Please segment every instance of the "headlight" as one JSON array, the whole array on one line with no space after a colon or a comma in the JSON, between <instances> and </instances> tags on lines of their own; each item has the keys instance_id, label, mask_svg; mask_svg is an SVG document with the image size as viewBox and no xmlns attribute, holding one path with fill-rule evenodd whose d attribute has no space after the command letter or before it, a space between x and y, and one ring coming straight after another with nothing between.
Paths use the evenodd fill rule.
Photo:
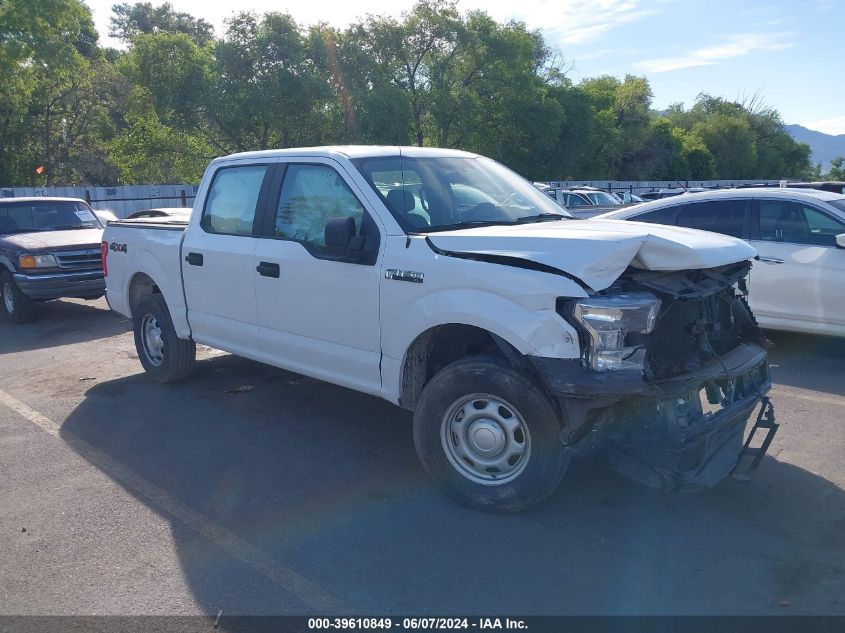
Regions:
<instances>
[{"instance_id":1,"label":"headlight","mask_svg":"<svg viewBox=\"0 0 845 633\"><path fill-rule=\"evenodd\" d=\"M53 268L58 267L57 261L54 255L50 254L46 254L42 255L23 255L19 257L19 268Z\"/></svg>"},{"instance_id":2,"label":"headlight","mask_svg":"<svg viewBox=\"0 0 845 633\"><path fill-rule=\"evenodd\" d=\"M647 334L653 331L661 301L650 293L632 293L596 297L575 302L573 309L573 316L586 330L590 337L590 348L586 357L589 368L601 371L631 369L642 369L645 352L644 348L637 346L626 346L626 335L633 333Z\"/></svg>"}]
</instances>

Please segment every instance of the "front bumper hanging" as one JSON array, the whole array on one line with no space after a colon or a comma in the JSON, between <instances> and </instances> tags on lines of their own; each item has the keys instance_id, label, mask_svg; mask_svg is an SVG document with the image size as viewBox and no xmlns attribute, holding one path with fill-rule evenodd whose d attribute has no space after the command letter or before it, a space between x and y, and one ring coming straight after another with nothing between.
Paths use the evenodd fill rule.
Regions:
<instances>
[{"instance_id":1,"label":"front bumper hanging","mask_svg":"<svg viewBox=\"0 0 845 633\"><path fill-rule=\"evenodd\" d=\"M765 350L755 344L744 344L706 367L659 383L637 383L626 377L591 375L585 371L580 376L590 376L585 390L573 366L568 372L541 372L550 391L559 397L567 422L567 433L561 438L564 445L578 452L597 446L605 447L613 467L627 477L654 488L669 491L693 490L713 487L729 475L746 479L760 464L777 430L773 405L766 395L771 386ZM753 449L751 445L758 429L768 431L761 446ZM746 430L749 420L758 406L760 410L746 440ZM550 364L535 363L538 369L551 369ZM628 392L621 388L623 378L627 379Z\"/></svg>"}]
</instances>

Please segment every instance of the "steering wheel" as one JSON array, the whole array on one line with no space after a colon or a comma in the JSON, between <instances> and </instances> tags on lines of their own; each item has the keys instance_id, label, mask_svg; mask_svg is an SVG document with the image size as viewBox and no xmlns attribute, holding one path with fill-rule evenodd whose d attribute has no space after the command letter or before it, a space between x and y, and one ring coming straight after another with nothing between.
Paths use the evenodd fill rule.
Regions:
<instances>
[{"instance_id":1,"label":"steering wheel","mask_svg":"<svg viewBox=\"0 0 845 633\"><path fill-rule=\"evenodd\" d=\"M519 195L519 192L513 192L507 196L500 204L502 205L506 205L512 202L515 198L515 197Z\"/></svg>"},{"instance_id":2,"label":"steering wheel","mask_svg":"<svg viewBox=\"0 0 845 633\"><path fill-rule=\"evenodd\" d=\"M498 206L489 202L483 202L474 206L465 214L463 219L468 220L489 220L493 221L502 220L508 220L512 219L509 215Z\"/></svg>"}]
</instances>

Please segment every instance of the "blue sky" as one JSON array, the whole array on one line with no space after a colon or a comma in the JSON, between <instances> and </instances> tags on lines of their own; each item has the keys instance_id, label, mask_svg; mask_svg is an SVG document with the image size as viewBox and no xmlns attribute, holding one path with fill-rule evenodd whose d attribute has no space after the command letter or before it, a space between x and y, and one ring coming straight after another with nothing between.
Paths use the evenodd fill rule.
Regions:
<instances>
[{"instance_id":1,"label":"blue sky","mask_svg":"<svg viewBox=\"0 0 845 633\"><path fill-rule=\"evenodd\" d=\"M522 4L511 0L460 0L460 10L483 9L499 20L518 19L544 32L549 43L558 47L573 80L605 74L623 76L627 73L647 76L652 86L655 107L662 108L677 101L690 105L701 92L733 99L758 95L764 103L780 111L785 121L832 134L845 134L845 82L843 78L843 38L845 34L845 0L745 0L530 0ZM222 32L223 20L235 10L289 11L301 25L324 21L340 27L367 13L396 14L411 7L413 0L366 0L335 2L316 0L241 0L236 4L214 0L170 0L175 9L206 18ZM104 43L108 43L107 28L112 0L87 0Z\"/></svg>"}]
</instances>

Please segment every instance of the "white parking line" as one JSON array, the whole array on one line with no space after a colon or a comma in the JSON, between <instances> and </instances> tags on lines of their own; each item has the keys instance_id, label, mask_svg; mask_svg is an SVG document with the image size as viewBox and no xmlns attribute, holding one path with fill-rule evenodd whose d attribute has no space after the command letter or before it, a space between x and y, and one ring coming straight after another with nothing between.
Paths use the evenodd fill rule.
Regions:
<instances>
[{"instance_id":1,"label":"white parking line","mask_svg":"<svg viewBox=\"0 0 845 633\"><path fill-rule=\"evenodd\" d=\"M813 402L845 407L845 397L833 395L822 395L814 391L791 387L787 387L780 385L773 385L772 394L775 398L780 395Z\"/></svg>"},{"instance_id":2,"label":"white parking line","mask_svg":"<svg viewBox=\"0 0 845 633\"><path fill-rule=\"evenodd\" d=\"M214 523L210 518L193 510L144 478L84 440L65 430L61 437L86 459L134 493L144 498L162 511L174 517L272 581L304 603L322 612L329 613L350 613L351 609L318 587L295 571L269 560L263 552L226 529ZM0 389L0 402L49 434L59 437L61 426L4 391Z\"/></svg>"}]
</instances>

